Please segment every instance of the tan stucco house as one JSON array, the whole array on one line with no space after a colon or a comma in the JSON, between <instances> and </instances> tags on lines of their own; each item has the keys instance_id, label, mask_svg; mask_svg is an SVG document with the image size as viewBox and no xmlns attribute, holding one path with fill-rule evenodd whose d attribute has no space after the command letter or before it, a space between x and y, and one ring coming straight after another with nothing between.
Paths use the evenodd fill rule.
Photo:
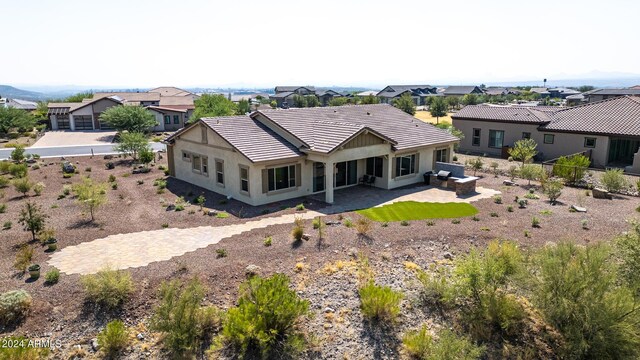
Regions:
<instances>
[{"instance_id":1,"label":"tan stucco house","mask_svg":"<svg viewBox=\"0 0 640 360\"><path fill-rule=\"evenodd\" d=\"M464 138L460 143L459 149L464 152L485 153L499 156L504 153L503 148L512 146L518 139L531 138L535 140L541 157L546 160L583 152L590 155L593 167L625 167L626 171L633 173L640 173L640 97L630 96L623 96L568 108L538 107L518 107L475 105L465 107L452 116L453 126L463 132Z\"/></svg>"},{"instance_id":2,"label":"tan stucco house","mask_svg":"<svg viewBox=\"0 0 640 360\"><path fill-rule=\"evenodd\" d=\"M324 192L326 203L334 203L334 190L357 185L365 174L374 179L370 185L381 188L391 189L423 181L423 173L434 168L436 161L449 162L454 144L458 139L389 105L377 104L351 106L260 110L245 116L203 118L166 139L170 174L177 178L252 205L259 205Z\"/></svg>"}]
</instances>

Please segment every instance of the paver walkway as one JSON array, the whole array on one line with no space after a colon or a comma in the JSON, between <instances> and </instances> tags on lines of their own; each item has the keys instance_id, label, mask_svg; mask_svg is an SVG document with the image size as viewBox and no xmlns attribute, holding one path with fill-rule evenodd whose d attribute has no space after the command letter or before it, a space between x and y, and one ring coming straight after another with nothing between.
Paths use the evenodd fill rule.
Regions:
<instances>
[{"instance_id":1,"label":"paver walkway","mask_svg":"<svg viewBox=\"0 0 640 360\"><path fill-rule=\"evenodd\" d=\"M205 226L183 229L173 228L124 234L111 235L103 238L67 247L53 254L47 263L67 274L87 274L94 273L106 267L113 269L121 269L141 267L157 261L166 261L176 256L215 244L223 239L256 229L273 225L293 223L296 217L311 219L318 216L381 205L394 202L411 200L426 202L471 202L490 197L500 192L479 187L476 195L464 198L457 198L454 192L435 188L427 188L407 194L400 191L395 198L384 201L374 196L363 197L349 203L297 214L289 214L248 221L244 223L221 226Z\"/></svg>"}]
</instances>

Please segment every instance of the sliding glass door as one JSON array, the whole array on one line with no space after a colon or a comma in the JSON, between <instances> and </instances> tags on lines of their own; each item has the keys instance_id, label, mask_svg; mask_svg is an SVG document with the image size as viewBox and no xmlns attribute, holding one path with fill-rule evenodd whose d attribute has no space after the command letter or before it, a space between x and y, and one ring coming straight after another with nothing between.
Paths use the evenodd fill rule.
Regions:
<instances>
[{"instance_id":1,"label":"sliding glass door","mask_svg":"<svg viewBox=\"0 0 640 360\"><path fill-rule=\"evenodd\" d=\"M353 161L342 162L336 163L335 181L334 183L336 188L349 185L353 185L357 184L358 177L357 172L357 160L351 160Z\"/></svg>"}]
</instances>

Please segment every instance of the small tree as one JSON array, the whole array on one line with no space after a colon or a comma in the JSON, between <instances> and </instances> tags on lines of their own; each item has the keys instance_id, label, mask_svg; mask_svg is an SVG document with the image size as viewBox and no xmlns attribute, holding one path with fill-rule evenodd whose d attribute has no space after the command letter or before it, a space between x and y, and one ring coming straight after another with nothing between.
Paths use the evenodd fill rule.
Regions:
<instances>
[{"instance_id":1,"label":"small tree","mask_svg":"<svg viewBox=\"0 0 640 360\"><path fill-rule=\"evenodd\" d=\"M436 124L440 123L439 122L439 117L442 117L447 115L447 104L444 99L445 98L439 97L435 97L431 102L431 104L429 108L430 113L432 117L436 117Z\"/></svg>"},{"instance_id":2,"label":"small tree","mask_svg":"<svg viewBox=\"0 0 640 360\"><path fill-rule=\"evenodd\" d=\"M623 174L623 169L608 169L601 177L600 181L606 190L613 193L619 192L623 189L628 186L627 180Z\"/></svg>"},{"instance_id":3,"label":"small tree","mask_svg":"<svg viewBox=\"0 0 640 360\"><path fill-rule=\"evenodd\" d=\"M522 166L531 161L538 152L536 151L537 143L532 139L523 139L515 142L514 147L509 149L509 154L514 160L522 162Z\"/></svg>"},{"instance_id":4,"label":"small tree","mask_svg":"<svg viewBox=\"0 0 640 360\"><path fill-rule=\"evenodd\" d=\"M32 240L35 241L36 239L36 234L45 229L46 222L46 218L48 218L48 215L44 214L40 206L36 205L35 203L27 202L24 208L20 211L19 223L24 226L24 230L31 232Z\"/></svg>"},{"instance_id":5,"label":"small tree","mask_svg":"<svg viewBox=\"0 0 640 360\"><path fill-rule=\"evenodd\" d=\"M250 106L249 101L245 99L241 99L238 103L237 105L237 109L236 114L239 115L244 115L250 112Z\"/></svg>"},{"instance_id":6,"label":"small tree","mask_svg":"<svg viewBox=\"0 0 640 360\"><path fill-rule=\"evenodd\" d=\"M13 161L17 162L21 162L25 160L25 149L23 145L16 145L14 149L11 153L10 156Z\"/></svg>"},{"instance_id":7,"label":"small tree","mask_svg":"<svg viewBox=\"0 0 640 360\"><path fill-rule=\"evenodd\" d=\"M123 106L118 106L110 107L101 114L100 119L119 131L138 132L148 132L153 126L157 125L157 121L152 113L145 108L140 106Z\"/></svg>"},{"instance_id":8,"label":"small tree","mask_svg":"<svg viewBox=\"0 0 640 360\"><path fill-rule=\"evenodd\" d=\"M347 104L347 98L345 97L335 97L331 99L330 99L328 103L329 106L342 106Z\"/></svg>"},{"instance_id":9,"label":"small tree","mask_svg":"<svg viewBox=\"0 0 640 360\"><path fill-rule=\"evenodd\" d=\"M550 202L555 205L557 200L560 196L562 192L564 186L562 182L558 180L546 180L543 185L543 193L548 197Z\"/></svg>"},{"instance_id":10,"label":"small tree","mask_svg":"<svg viewBox=\"0 0 640 360\"><path fill-rule=\"evenodd\" d=\"M381 101L380 100L377 96L371 95L370 95L363 97L361 100L361 104L377 104Z\"/></svg>"},{"instance_id":11,"label":"small tree","mask_svg":"<svg viewBox=\"0 0 640 360\"><path fill-rule=\"evenodd\" d=\"M542 176L543 171L542 167L537 165L532 164L528 164L521 167L520 172L520 178L528 180L528 185L531 185L531 181L534 180L539 180Z\"/></svg>"},{"instance_id":12,"label":"small tree","mask_svg":"<svg viewBox=\"0 0 640 360\"><path fill-rule=\"evenodd\" d=\"M460 98L456 96L451 96L446 98L447 105L448 105L450 109L456 109L459 107L460 103Z\"/></svg>"},{"instance_id":13,"label":"small tree","mask_svg":"<svg viewBox=\"0 0 640 360\"><path fill-rule=\"evenodd\" d=\"M82 182L73 186L73 191L76 195L78 202L90 212L91 221L94 221L94 213L97 208L103 205L107 202L107 198L106 194L107 184L95 183L89 178L85 178Z\"/></svg>"},{"instance_id":14,"label":"small tree","mask_svg":"<svg viewBox=\"0 0 640 360\"><path fill-rule=\"evenodd\" d=\"M475 176L477 171L480 170L482 170L483 166L483 160L479 157L478 157L473 160L470 161L469 164L474 171L474 176Z\"/></svg>"},{"instance_id":15,"label":"small tree","mask_svg":"<svg viewBox=\"0 0 640 360\"><path fill-rule=\"evenodd\" d=\"M298 108L303 108L307 106L307 101L305 97L301 95L297 94L296 93L293 97L293 102L292 106Z\"/></svg>"},{"instance_id":16,"label":"small tree","mask_svg":"<svg viewBox=\"0 0 640 360\"><path fill-rule=\"evenodd\" d=\"M415 104L413 99L411 95L407 93L406 93L401 96L401 97L393 101L393 106L403 111L408 114L413 115L415 115Z\"/></svg>"},{"instance_id":17,"label":"small tree","mask_svg":"<svg viewBox=\"0 0 640 360\"><path fill-rule=\"evenodd\" d=\"M36 124L36 120L30 113L23 110L11 107L6 107L2 106L0 109L0 133L6 134L10 132L11 130L16 129L21 132L30 131L33 129Z\"/></svg>"},{"instance_id":18,"label":"small tree","mask_svg":"<svg viewBox=\"0 0 640 360\"><path fill-rule=\"evenodd\" d=\"M13 180L13 183L15 190L23 194L23 198L32 188L33 184L29 179L28 177L24 177L22 178L17 178Z\"/></svg>"},{"instance_id":19,"label":"small tree","mask_svg":"<svg viewBox=\"0 0 640 360\"><path fill-rule=\"evenodd\" d=\"M119 144L115 148L115 150L127 156L132 156L133 160L137 160L139 153L149 149L149 145L147 137L143 133L135 132L131 132L127 133L124 133L121 135Z\"/></svg>"},{"instance_id":20,"label":"small tree","mask_svg":"<svg viewBox=\"0 0 640 360\"><path fill-rule=\"evenodd\" d=\"M562 156L558 159L554 165L552 170L554 175L562 178L568 182L574 183L578 181L583 178L586 171L590 164L589 158L580 154L567 157Z\"/></svg>"},{"instance_id":21,"label":"small tree","mask_svg":"<svg viewBox=\"0 0 640 360\"><path fill-rule=\"evenodd\" d=\"M474 94L465 94L462 99L462 103L465 105L474 105L478 104L478 96Z\"/></svg>"},{"instance_id":22,"label":"small tree","mask_svg":"<svg viewBox=\"0 0 640 360\"><path fill-rule=\"evenodd\" d=\"M190 119L190 121L196 121L201 118L205 117L228 116L233 115L237 113L237 106L231 101L221 94L204 94L194 101L195 108L193 114Z\"/></svg>"},{"instance_id":23,"label":"small tree","mask_svg":"<svg viewBox=\"0 0 640 360\"><path fill-rule=\"evenodd\" d=\"M320 104L318 98L314 95L307 95L309 96L305 96L306 104L307 107L318 107Z\"/></svg>"},{"instance_id":24,"label":"small tree","mask_svg":"<svg viewBox=\"0 0 640 360\"><path fill-rule=\"evenodd\" d=\"M138 157L139 161L146 166L150 163L155 159L155 155L151 147L147 146L139 150Z\"/></svg>"}]
</instances>

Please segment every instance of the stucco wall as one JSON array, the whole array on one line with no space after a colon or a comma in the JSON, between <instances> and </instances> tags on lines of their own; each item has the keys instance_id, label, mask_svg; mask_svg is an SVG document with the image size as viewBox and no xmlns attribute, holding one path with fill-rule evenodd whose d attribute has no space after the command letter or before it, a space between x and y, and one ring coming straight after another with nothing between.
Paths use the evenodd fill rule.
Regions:
<instances>
[{"instance_id":1,"label":"stucco wall","mask_svg":"<svg viewBox=\"0 0 640 360\"><path fill-rule=\"evenodd\" d=\"M539 131L537 125L533 124L520 124L493 122L453 119L453 126L463 132L465 137L460 143L459 151L479 152L494 155L500 155L502 150L488 147L490 130L500 130L504 131L504 146L512 146L518 140L522 140L522 133L527 132L531 133L531 137L538 145L537 150L543 155L544 159L553 159L564 155L568 155L590 150L592 151L592 166L597 167L601 167L606 165L607 161L609 142L609 138L605 136L565 133ZM472 146L473 128L481 128L480 146ZM584 146L586 137L592 138L596 138L596 146L593 148L588 148ZM544 134L550 134L554 135L554 144L544 144Z\"/></svg>"}]
</instances>

